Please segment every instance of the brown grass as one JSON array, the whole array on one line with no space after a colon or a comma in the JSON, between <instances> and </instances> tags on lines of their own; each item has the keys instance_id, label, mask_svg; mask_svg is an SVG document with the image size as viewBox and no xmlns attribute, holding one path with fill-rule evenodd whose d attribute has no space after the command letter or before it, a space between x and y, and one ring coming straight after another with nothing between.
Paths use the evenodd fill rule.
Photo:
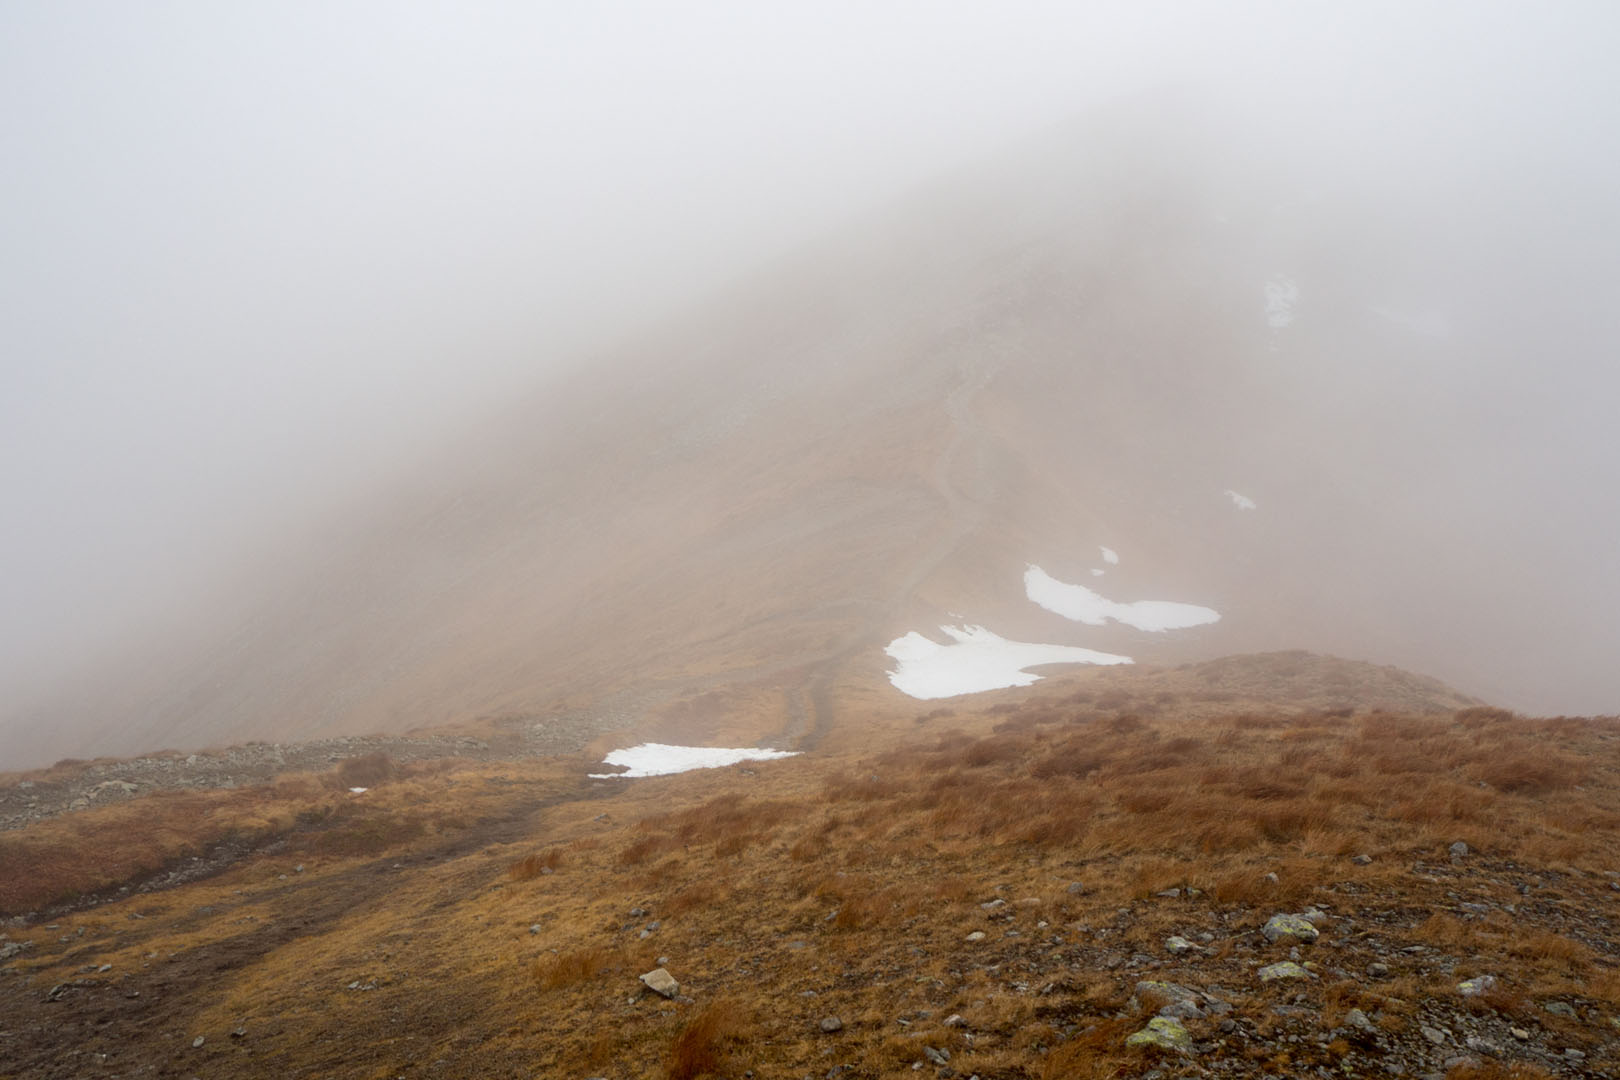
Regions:
<instances>
[{"instance_id":1,"label":"brown grass","mask_svg":"<svg viewBox=\"0 0 1620 1080\"><path fill-rule=\"evenodd\" d=\"M529 854L513 862L508 869L508 876L512 881L521 882L532 880L541 876L546 871L556 872L563 864L566 857L561 849L554 846L541 852Z\"/></svg>"},{"instance_id":2,"label":"brown grass","mask_svg":"<svg viewBox=\"0 0 1620 1080\"><path fill-rule=\"evenodd\" d=\"M667 1080L696 1080L700 1077L724 1075L737 1051L744 1045L752 1029L746 1010L734 1001L722 999L707 1006L689 1019L671 1044L667 1055L664 1073Z\"/></svg>"},{"instance_id":3,"label":"brown grass","mask_svg":"<svg viewBox=\"0 0 1620 1080\"><path fill-rule=\"evenodd\" d=\"M587 981L606 971L621 971L627 968L627 958L622 950L610 947L592 946L555 954L542 955L531 964L531 975L543 990L557 990Z\"/></svg>"}]
</instances>

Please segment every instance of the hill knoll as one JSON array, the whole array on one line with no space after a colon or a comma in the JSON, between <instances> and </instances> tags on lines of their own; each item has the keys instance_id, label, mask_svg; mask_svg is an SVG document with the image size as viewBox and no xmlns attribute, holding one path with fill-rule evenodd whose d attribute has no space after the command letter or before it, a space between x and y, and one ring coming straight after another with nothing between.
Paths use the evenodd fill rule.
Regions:
<instances>
[{"instance_id":1,"label":"hill knoll","mask_svg":"<svg viewBox=\"0 0 1620 1080\"><path fill-rule=\"evenodd\" d=\"M603 1076L608 1077L974 1075L990 1078L1435 1073L1464 1077L1613 1076L1620 983L1615 931L1620 724L1615 718L1528 718L1473 704L1432 681L1391 669L1288 652L1162 669L1091 669L945 706L874 711L801 757L639 780L589 779L600 753L534 757L492 728L435 736L475 756L397 761L368 744L327 772L285 772L268 783L221 790L188 784L183 756L173 785L0 833L5 909L21 911L0 940L0 1076ZM4 791L88 783L121 766L108 760L7 777ZM235 853L188 874L210 835ZM638 978L661 967L676 981L667 999ZM1141 1031L1155 1031L1169 1047L1131 1045Z\"/></svg>"}]
</instances>

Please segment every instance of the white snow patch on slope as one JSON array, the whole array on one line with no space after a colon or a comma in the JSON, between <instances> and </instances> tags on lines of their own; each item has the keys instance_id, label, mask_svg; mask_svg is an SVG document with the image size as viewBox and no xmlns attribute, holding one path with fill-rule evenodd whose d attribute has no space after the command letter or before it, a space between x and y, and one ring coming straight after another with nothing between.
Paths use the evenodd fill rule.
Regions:
<instances>
[{"instance_id":1,"label":"white snow patch on slope","mask_svg":"<svg viewBox=\"0 0 1620 1080\"><path fill-rule=\"evenodd\" d=\"M1248 497L1232 489L1228 489L1223 493L1231 499L1234 505L1241 510L1252 510L1256 509L1256 503Z\"/></svg>"},{"instance_id":2,"label":"white snow patch on slope","mask_svg":"<svg viewBox=\"0 0 1620 1080\"><path fill-rule=\"evenodd\" d=\"M1111 565L1117 565L1120 561L1117 553L1109 547L1104 546L1099 549L1105 562Z\"/></svg>"},{"instance_id":3,"label":"white snow patch on slope","mask_svg":"<svg viewBox=\"0 0 1620 1080\"><path fill-rule=\"evenodd\" d=\"M1100 577L1104 575L1105 571L1099 568L1092 568L1090 572L1092 576Z\"/></svg>"},{"instance_id":4,"label":"white snow patch on slope","mask_svg":"<svg viewBox=\"0 0 1620 1080\"><path fill-rule=\"evenodd\" d=\"M939 628L953 641L942 645L914 631L892 641L884 651L897 663L889 675L890 682L899 690L917 699L934 699L1034 683L1041 677L1027 672L1025 668L1053 663L1130 664L1132 658L1078 647L1009 641L981 626L968 625L959 627L943 626Z\"/></svg>"},{"instance_id":5,"label":"white snow patch on slope","mask_svg":"<svg viewBox=\"0 0 1620 1080\"><path fill-rule=\"evenodd\" d=\"M1032 564L1026 570L1024 578L1027 597L1040 606L1072 620L1099 627L1111 619L1140 630L1158 632L1213 623L1220 619L1219 613L1211 608L1171 601L1148 600L1125 603L1110 600L1081 585L1066 583L1052 577L1039 567Z\"/></svg>"},{"instance_id":6,"label":"white snow patch on slope","mask_svg":"<svg viewBox=\"0 0 1620 1080\"><path fill-rule=\"evenodd\" d=\"M765 749L698 747L647 743L636 746L612 751L603 759L606 765L627 767L628 771L620 773L588 774L592 778L634 778L666 775L704 768L722 767L746 761L772 760L792 756L797 752Z\"/></svg>"},{"instance_id":7,"label":"white snow patch on slope","mask_svg":"<svg viewBox=\"0 0 1620 1080\"><path fill-rule=\"evenodd\" d=\"M1264 286L1265 306L1267 324L1274 329L1280 329L1289 326L1295 319L1294 308L1299 296L1299 286L1288 277L1276 276L1267 281Z\"/></svg>"}]
</instances>

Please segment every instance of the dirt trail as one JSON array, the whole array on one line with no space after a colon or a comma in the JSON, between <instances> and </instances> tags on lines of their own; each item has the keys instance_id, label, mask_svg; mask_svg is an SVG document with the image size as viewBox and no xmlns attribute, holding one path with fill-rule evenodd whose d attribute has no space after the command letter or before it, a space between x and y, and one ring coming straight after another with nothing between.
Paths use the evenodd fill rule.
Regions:
<instances>
[{"instance_id":1,"label":"dirt trail","mask_svg":"<svg viewBox=\"0 0 1620 1080\"><path fill-rule=\"evenodd\" d=\"M272 912L240 933L201 943L137 971L91 972L53 986L14 976L0 980L1 1076L68 1080L112 1069L113 1074L165 1077L219 1075L229 1043L192 1052L190 1023L209 1006L224 973L251 965L296 939L324 934L341 922L390 903L389 882L403 872L453 860L534 835L541 815L559 804L608 796L616 790L582 780L577 783L445 837L433 846L404 855L384 855L327 875L293 876L285 883L242 899L241 905ZM156 932L133 920L115 937L68 942L56 957L65 961L84 960L87 967L102 951L140 946L151 933L174 930L166 920ZM216 920L229 915L232 905L216 905L207 917Z\"/></svg>"},{"instance_id":2,"label":"dirt trail","mask_svg":"<svg viewBox=\"0 0 1620 1080\"><path fill-rule=\"evenodd\" d=\"M917 557L883 605L865 623L842 636L828 653L810 662L802 679L784 692L790 727L772 742L806 751L817 747L833 723L832 687L846 663L867 650L881 647L894 622L910 604L918 588L983 524L987 509L987 496L968 493L958 485L957 472L969 454L976 488L988 486L988 446L986 432L972 409L977 396L989 385L1002 365L1002 357L993 351L977 351L960 361L958 382L945 398L945 413L952 427L952 437L936 458L930 471L931 483L946 504L947 520L935 539Z\"/></svg>"}]
</instances>

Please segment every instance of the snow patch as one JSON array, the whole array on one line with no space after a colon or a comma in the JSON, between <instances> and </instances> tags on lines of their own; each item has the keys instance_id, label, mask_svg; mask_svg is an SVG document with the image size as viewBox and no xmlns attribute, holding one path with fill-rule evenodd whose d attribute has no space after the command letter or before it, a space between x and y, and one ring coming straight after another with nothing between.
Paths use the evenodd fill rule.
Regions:
<instances>
[{"instance_id":1,"label":"snow patch","mask_svg":"<svg viewBox=\"0 0 1620 1080\"><path fill-rule=\"evenodd\" d=\"M1100 550L1104 561L1111 565L1117 565L1120 561L1117 553L1109 547L1103 546Z\"/></svg>"},{"instance_id":2,"label":"snow patch","mask_svg":"<svg viewBox=\"0 0 1620 1080\"><path fill-rule=\"evenodd\" d=\"M1041 679L1024 668L1054 663L1079 663L1108 665L1133 663L1129 657L1077 647L1010 641L981 626L966 625L958 627L943 626L939 629L952 640L942 645L914 631L892 641L884 651L897 663L888 678L897 689L917 699L935 699L1007 687L1029 685Z\"/></svg>"},{"instance_id":3,"label":"snow patch","mask_svg":"<svg viewBox=\"0 0 1620 1080\"><path fill-rule=\"evenodd\" d=\"M1265 283L1264 288L1266 321L1273 330L1288 327L1295 319L1294 309L1299 296L1299 286L1294 282L1285 276L1274 276Z\"/></svg>"},{"instance_id":4,"label":"snow patch","mask_svg":"<svg viewBox=\"0 0 1620 1080\"><path fill-rule=\"evenodd\" d=\"M635 778L674 774L696 769L722 767L746 761L763 761L795 756L797 752L765 749L698 747L647 743L633 747L615 750L606 755L603 764L624 767L629 771L619 773L589 774L590 778Z\"/></svg>"},{"instance_id":5,"label":"snow patch","mask_svg":"<svg viewBox=\"0 0 1620 1080\"><path fill-rule=\"evenodd\" d=\"M348 790L354 794L361 794L366 792L369 789L365 787L352 787Z\"/></svg>"},{"instance_id":6,"label":"snow patch","mask_svg":"<svg viewBox=\"0 0 1620 1080\"><path fill-rule=\"evenodd\" d=\"M1147 600L1126 603L1113 601L1081 585L1066 583L1052 577L1039 567L1032 564L1026 569L1024 578L1027 597L1041 607L1075 621L1095 626L1102 626L1110 619L1140 630L1158 632L1213 623L1220 619L1220 614L1211 608L1171 601Z\"/></svg>"},{"instance_id":7,"label":"snow patch","mask_svg":"<svg viewBox=\"0 0 1620 1080\"><path fill-rule=\"evenodd\" d=\"M1097 577L1104 576L1105 572L1103 569L1097 568L1092 568L1090 571L1091 575Z\"/></svg>"},{"instance_id":8,"label":"snow patch","mask_svg":"<svg viewBox=\"0 0 1620 1080\"><path fill-rule=\"evenodd\" d=\"M1231 499L1235 507L1241 510L1252 510L1256 509L1256 503L1248 497L1232 489L1228 489L1223 493Z\"/></svg>"}]
</instances>

